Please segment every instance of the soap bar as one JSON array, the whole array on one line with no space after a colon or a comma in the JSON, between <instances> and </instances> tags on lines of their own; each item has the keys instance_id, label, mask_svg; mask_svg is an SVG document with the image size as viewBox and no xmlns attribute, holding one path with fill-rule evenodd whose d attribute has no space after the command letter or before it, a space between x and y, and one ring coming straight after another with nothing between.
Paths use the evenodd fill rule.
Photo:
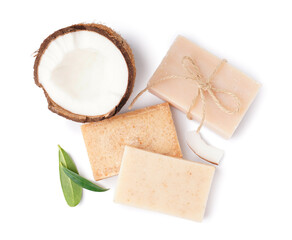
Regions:
<instances>
[{"instance_id":1,"label":"soap bar","mask_svg":"<svg viewBox=\"0 0 292 240\"><path fill-rule=\"evenodd\" d=\"M210 165L203 164L192 161L171 157L135 148L126 146L124 152L114 200L115 202L160 212L196 221L202 221L204 214L213 176L215 171L215 167Z\"/></svg>"},{"instance_id":2,"label":"soap bar","mask_svg":"<svg viewBox=\"0 0 292 240\"><path fill-rule=\"evenodd\" d=\"M117 115L111 118L98 122L91 123L83 125L81 128L95 180L99 180L108 177L113 176L118 174L125 145L129 145L143 149L159 153L176 157L182 157L181 151L171 113L170 108L168 103L165 103L153 106L123 114Z\"/></svg>"},{"instance_id":3,"label":"soap bar","mask_svg":"<svg viewBox=\"0 0 292 240\"><path fill-rule=\"evenodd\" d=\"M205 91L206 105L206 117L204 125L215 131L220 135L226 138L230 138L233 134L255 97L260 88L260 84L247 76L226 62L215 76L212 82L215 88L224 90L233 93L239 98L240 104L239 111L233 114L228 114L220 110L209 94ZM178 36L152 77L149 82L155 82L166 77L173 76L189 76L189 74L183 66L182 61L184 57L188 57L194 60L200 69L202 74L205 78L209 77L222 60L198 46L182 36ZM150 92L168 102L185 113L187 113L192 102L198 91L198 87L194 82L181 78L174 78L156 84L149 89ZM236 107L236 103L228 94L218 93L214 93L222 105L231 110ZM197 103L191 113L192 118L200 122L202 117L202 102L199 97Z\"/></svg>"}]
</instances>

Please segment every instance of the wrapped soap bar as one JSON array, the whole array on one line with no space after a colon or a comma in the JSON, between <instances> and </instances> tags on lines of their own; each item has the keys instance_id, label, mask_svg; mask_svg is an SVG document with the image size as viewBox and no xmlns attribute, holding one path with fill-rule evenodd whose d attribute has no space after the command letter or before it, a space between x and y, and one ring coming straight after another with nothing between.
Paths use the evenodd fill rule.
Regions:
<instances>
[{"instance_id":1,"label":"wrapped soap bar","mask_svg":"<svg viewBox=\"0 0 292 240\"><path fill-rule=\"evenodd\" d=\"M168 102L175 107L186 113L189 113L190 117L201 122L204 116L204 125L226 138L230 138L233 134L255 97L260 88L260 84L247 76L229 64L203 49L182 36L178 36L152 77L148 84L149 91L153 94ZM184 59L190 62L189 66L184 63Z\"/></svg>"}]
</instances>

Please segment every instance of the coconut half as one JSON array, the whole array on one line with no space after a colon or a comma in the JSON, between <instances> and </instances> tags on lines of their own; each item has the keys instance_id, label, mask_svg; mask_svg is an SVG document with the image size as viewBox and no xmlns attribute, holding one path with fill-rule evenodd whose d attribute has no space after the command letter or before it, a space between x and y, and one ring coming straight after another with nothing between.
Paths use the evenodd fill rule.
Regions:
<instances>
[{"instance_id":1,"label":"coconut half","mask_svg":"<svg viewBox=\"0 0 292 240\"><path fill-rule=\"evenodd\" d=\"M45 39L37 53L34 66L34 77L36 85L43 89L49 105L50 110L66 118L79 122L87 122L98 121L115 115L127 101L133 89L136 74L134 58L130 47L122 37L111 29L101 24L78 24L58 30Z\"/></svg>"},{"instance_id":2,"label":"coconut half","mask_svg":"<svg viewBox=\"0 0 292 240\"><path fill-rule=\"evenodd\" d=\"M215 147L208 145L201 137L200 133L193 131L189 131L186 135L186 140L188 145L194 153L204 160L214 164L218 165L220 160L223 156L224 155L224 151Z\"/></svg>"}]
</instances>

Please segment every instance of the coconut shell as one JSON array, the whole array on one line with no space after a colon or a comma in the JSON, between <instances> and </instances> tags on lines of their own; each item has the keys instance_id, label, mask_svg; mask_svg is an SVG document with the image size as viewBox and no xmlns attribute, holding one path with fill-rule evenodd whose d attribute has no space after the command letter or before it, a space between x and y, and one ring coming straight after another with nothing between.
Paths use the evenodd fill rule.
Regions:
<instances>
[{"instance_id":1,"label":"coconut shell","mask_svg":"<svg viewBox=\"0 0 292 240\"><path fill-rule=\"evenodd\" d=\"M135 63L134 56L130 47L124 39L117 33L110 28L104 25L92 23L93 24L78 24L67 27L59 30L55 32L46 38L41 45L37 53L34 65L34 79L37 86L42 88L47 99L48 103L48 108L53 112L68 119L78 122L83 122L81 123L99 121L113 116L120 111L125 104L129 98L132 92L134 85L136 73ZM107 113L103 115L89 116L76 114L69 111L63 108L57 104L52 100L48 94L45 89L39 81L38 74L38 68L41 58L43 54L46 50L50 43L60 36L70 33L84 30L89 31L95 32L109 39L119 49L123 56L126 62L128 69L128 85L125 93L116 107Z\"/></svg>"}]
</instances>

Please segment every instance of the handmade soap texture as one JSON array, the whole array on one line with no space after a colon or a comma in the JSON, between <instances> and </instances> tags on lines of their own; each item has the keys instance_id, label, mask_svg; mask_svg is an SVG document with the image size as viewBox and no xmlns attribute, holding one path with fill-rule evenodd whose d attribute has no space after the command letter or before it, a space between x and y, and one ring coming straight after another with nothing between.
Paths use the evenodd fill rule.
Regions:
<instances>
[{"instance_id":1,"label":"handmade soap texture","mask_svg":"<svg viewBox=\"0 0 292 240\"><path fill-rule=\"evenodd\" d=\"M239 111L233 114L228 114L220 110L214 101L207 92L205 92L206 104L206 118L204 124L225 138L230 138L233 134L255 97L260 87L259 83L248 77L238 70L226 62L215 76L212 83L215 88L224 90L234 94L240 99L240 106ZM207 79L220 63L221 59L208 52L182 36L178 36L161 63L150 80L150 82L155 82L166 77L173 76L189 76L189 74L183 66L182 61L184 57L188 57L194 60L199 67L203 76ZM194 82L181 78L174 78L159 83L153 86L148 91L168 102L182 111L187 113L192 102L198 91L198 87ZM214 93L223 106L229 109L234 109L236 104L228 94L220 93ZM200 97L191 113L192 118L201 121L202 115L202 102Z\"/></svg>"},{"instance_id":2,"label":"handmade soap texture","mask_svg":"<svg viewBox=\"0 0 292 240\"><path fill-rule=\"evenodd\" d=\"M115 202L156 211L188 219L196 221L202 221L204 214L209 193L213 177L215 170L214 166L199 163L182 159L167 156L146 151L131 147L126 146L123 156L121 170L119 176L114 200Z\"/></svg>"},{"instance_id":3,"label":"handmade soap texture","mask_svg":"<svg viewBox=\"0 0 292 240\"><path fill-rule=\"evenodd\" d=\"M177 157L182 157L181 151L171 113L170 108L168 103L161 104L134 111L123 114L98 122L86 124L81 127L93 173L95 180L99 180L108 177L118 175L125 144L128 145L167 155Z\"/></svg>"}]
</instances>

